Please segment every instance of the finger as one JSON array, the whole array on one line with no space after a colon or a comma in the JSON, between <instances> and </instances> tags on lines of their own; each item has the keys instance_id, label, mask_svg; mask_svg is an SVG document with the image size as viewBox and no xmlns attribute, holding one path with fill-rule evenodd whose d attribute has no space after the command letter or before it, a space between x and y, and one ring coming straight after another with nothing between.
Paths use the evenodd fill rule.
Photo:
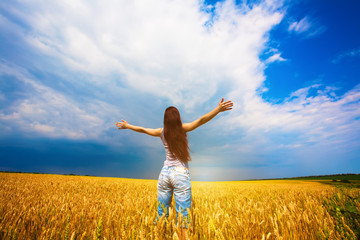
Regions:
<instances>
[{"instance_id":1,"label":"finger","mask_svg":"<svg viewBox=\"0 0 360 240\"><path fill-rule=\"evenodd\" d=\"M228 107L232 107L233 106L232 102L231 104L227 104L223 106L227 108Z\"/></svg>"},{"instance_id":2,"label":"finger","mask_svg":"<svg viewBox=\"0 0 360 240\"><path fill-rule=\"evenodd\" d=\"M223 103L224 104L232 104L234 103L230 100Z\"/></svg>"},{"instance_id":3,"label":"finger","mask_svg":"<svg viewBox=\"0 0 360 240\"><path fill-rule=\"evenodd\" d=\"M221 103L223 103L224 99L223 97L220 102Z\"/></svg>"}]
</instances>

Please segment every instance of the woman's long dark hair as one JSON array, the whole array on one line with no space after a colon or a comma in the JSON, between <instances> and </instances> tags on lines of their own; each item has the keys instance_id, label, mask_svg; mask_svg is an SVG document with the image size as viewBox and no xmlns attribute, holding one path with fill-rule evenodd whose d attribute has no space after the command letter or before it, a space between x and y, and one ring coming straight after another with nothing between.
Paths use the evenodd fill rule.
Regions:
<instances>
[{"instance_id":1,"label":"woman's long dark hair","mask_svg":"<svg viewBox=\"0 0 360 240\"><path fill-rule=\"evenodd\" d=\"M190 156L187 138L187 133L183 130L179 110L175 107L171 106L166 109L164 115L164 136L169 148L169 151L178 159L185 163L192 160Z\"/></svg>"}]
</instances>

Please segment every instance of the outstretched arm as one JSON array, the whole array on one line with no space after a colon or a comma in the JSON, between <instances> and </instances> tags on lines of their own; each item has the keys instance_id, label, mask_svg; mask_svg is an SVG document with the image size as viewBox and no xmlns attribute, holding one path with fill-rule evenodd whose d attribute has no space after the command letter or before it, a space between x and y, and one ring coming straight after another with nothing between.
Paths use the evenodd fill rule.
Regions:
<instances>
[{"instance_id":1,"label":"outstretched arm","mask_svg":"<svg viewBox=\"0 0 360 240\"><path fill-rule=\"evenodd\" d=\"M196 120L190 123L184 123L183 125L183 129L187 132L191 131L206 123L215 117L218 113L226 111L231 110L233 106L233 102L231 100L224 102L224 99L222 98L219 104L215 109Z\"/></svg>"},{"instance_id":2,"label":"outstretched arm","mask_svg":"<svg viewBox=\"0 0 360 240\"><path fill-rule=\"evenodd\" d=\"M118 127L118 129L129 129L140 133L144 133L152 136L159 137L160 137L162 129L162 128L155 129L149 128L145 128L140 126L136 126L129 124L124 120L121 121L123 122L116 122L116 127Z\"/></svg>"}]
</instances>

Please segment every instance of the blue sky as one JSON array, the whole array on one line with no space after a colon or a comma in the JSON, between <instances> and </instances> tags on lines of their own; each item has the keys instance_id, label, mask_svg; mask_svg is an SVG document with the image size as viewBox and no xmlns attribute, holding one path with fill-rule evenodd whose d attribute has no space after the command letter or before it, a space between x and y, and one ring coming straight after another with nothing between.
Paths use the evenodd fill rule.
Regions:
<instances>
[{"instance_id":1,"label":"blue sky","mask_svg":"<svg viewBox=\"0 0 360 240\"><path fill-rule=\"evenodd\" d=\"M233 100L235 105L233 110L220 115L188 136L192 151L191 174L193 180L233 180L360 172L360 30L359 1L283 1L279 0L251 1L210 1L202 2L188 0L160 1L40 1L35 2L1 1L0 9L0 170L7 171L89 174L89 175L156 179L164 161L165 153L160 139L125 130L116 130L114 123L124 118L131 124L154 128L162 127L163 113L167 106L174 105L180 110L184 122L192 121L213 109L222 97Z\"/></svg>"}]
</instances>

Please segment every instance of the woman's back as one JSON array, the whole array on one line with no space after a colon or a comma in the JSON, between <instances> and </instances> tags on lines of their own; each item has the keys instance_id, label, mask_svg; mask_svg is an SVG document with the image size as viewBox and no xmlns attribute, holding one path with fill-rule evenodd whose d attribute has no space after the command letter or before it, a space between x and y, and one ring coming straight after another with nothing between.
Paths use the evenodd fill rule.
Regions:
<instances>
[{"instance_id":1,"label":"woman's back","mask_svg":"<svg viewBox=\"0 0 360 240\"><path fill-rule=\"evenodd\" d=\"M166 158L164 164L164 166L182 166L188 168L188 165L189 164L185 163L174 156L169 149L168 145L164 136L164 131L162 131L161 134L161 139L163 143L166 153Z\"/></svg>"}]
</instances>

